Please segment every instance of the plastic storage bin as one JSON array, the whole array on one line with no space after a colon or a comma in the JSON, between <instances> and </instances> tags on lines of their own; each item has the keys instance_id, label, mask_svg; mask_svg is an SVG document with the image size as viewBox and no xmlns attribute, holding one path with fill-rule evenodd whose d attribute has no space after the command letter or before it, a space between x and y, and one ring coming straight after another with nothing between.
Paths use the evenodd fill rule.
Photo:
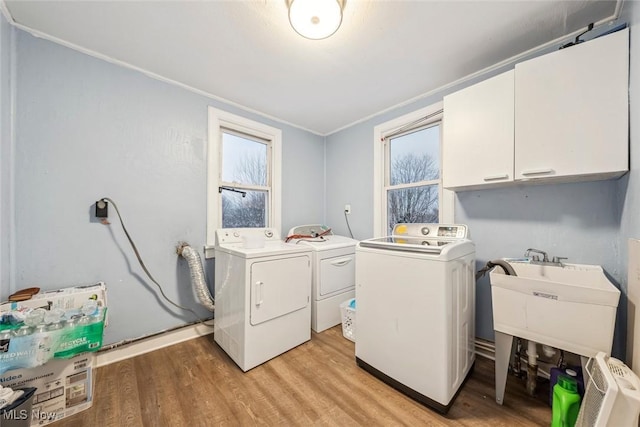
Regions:
<instances>
[{"instance_id":1,"label":"plastic storage bin","mask_svg":"<svg viewBox=\"0 0 640 427\"><path fill-rule=\"evenodd\" d=\"M342 324L342 328L343 336L351 341L355 342L356 336L356 306L355 297L340 304L340 308Z\"/></svg>"}]
</instances>

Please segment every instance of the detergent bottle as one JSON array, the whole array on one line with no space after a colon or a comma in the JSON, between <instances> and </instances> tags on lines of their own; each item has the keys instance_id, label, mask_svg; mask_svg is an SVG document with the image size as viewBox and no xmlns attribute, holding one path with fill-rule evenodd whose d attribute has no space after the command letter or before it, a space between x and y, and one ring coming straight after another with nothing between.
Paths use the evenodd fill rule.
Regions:
<instances>
[{"instance_id":1,"label":"detergent bottle","mask_svg":"<svg viewBox=\"0 0 640 427\"><path fill-rule=\"evenodd\" d=\"M578 392L578 385L576 379L565 375L560 375L557 382L553 387L552 420L551 427L573 427L577 419L580 407L580 396Z\"/></svg>"}]
</instances>

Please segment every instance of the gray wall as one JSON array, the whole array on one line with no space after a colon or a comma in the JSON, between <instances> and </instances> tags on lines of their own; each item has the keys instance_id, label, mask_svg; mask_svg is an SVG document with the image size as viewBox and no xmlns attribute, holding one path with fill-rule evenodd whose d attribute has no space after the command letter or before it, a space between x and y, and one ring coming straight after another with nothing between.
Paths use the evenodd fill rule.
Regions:
<instances>
[{"instance_id":1,"label":"gray wall","mask_svg":"<svg viewBox=\"0 0 640 427\"><path fill-rule=\"evenodd\" d=\"M101 197L110 197L116 202L147 267L164 288L165 293L177 303L195 309L201 317L211 315L196 302L185 261L176 257L175 246L180 241L187 241L203 255L206 229L206 196L207 106L211 105L283 129L283 204L282 233L298 223L323 222L324 162L304 162L304 158L324 158L324 138L240 110L173 85L158 81L135 71L108 63L17 30L16 135L15 171L16 263L11 289L33 286L50 289L99 281L107 282L110 324L105 333L105 344L146 335L194 321L194 316L165 303L152 283L146 278L127 242L112 205L110 213L111 226L101 225L92 215L93 203ZM212 259L205 266L210 286L213 279Z\"/></svg>"},{"instance_id":2,"label":"gray wall","mask_svg":"<svg viewBox=\"0 0 640 427\"><path fill-rule=\"evenodd\" d=\"M631 171L618 182L618 197L622 202L620 236L620 268L623 279L622 287L625 295L627 288L628 250L627 244L629 238L640 239L640 96L640 5L636 2L626 2L625 7L625 15L623 19L631 25L630 40L631 49L630 60L630 86L629 90L630 98L630 157ZM627 308L626 298L620 302L624 304L623 309ZM635 312L638 308L630 308L635 313L636 319L639 314ZM630 312L628 317L632 319L634 314ZM628 347L627 352L628 356L632 349Z\"/></svg>"},{"instance_id":3,"label":"gray wall","mask_svg":"<svg viewBox=\"0 0 640 427\"><path fill-rule=\"evenodd\" d=\"M11 165L10 161L12 149L11 130L11 49L13 37L13 28L0 13L0 291L3 291L2 284L9 283L10 279L10 220L12 211L10 201L10 175Z\"/></svg>"},{"instance_id":4,"label":"gray wall","mask_svg":"<svg viewBox=\"0 0 640 427\"><path fill-rule=\"evenodd\" d=\"M205 240L207 105L211 105L283 129L283 235L292 225L324 221L340 234L348 234L343 212L344 204L352 205L351 226L356 239L371 237L373 228L373 126L441 100L444 95L502 71L497 71L374 118L324 138L241 110L15 30L0 16L0 227L0 293L4 296L17 289L35 285L48 289L102 280L109 286L110 325L106 332L106 344L137 337L193 321L193 317L164 303L137 263L111 208L111 227L100 224L90 215L94 200L106 196L115 199L147 265L171 298L203 315L190 288L186 266L174 253L174 244L184 239L201 252ZM640 236L640 201L638 197L638 117L634 89L638 84L639 39L634 30L640 19L639 9L633 2L626 4L624 21L631 23L631 172L618 181L531 186L459 193L456 198L456 221L468 224L477 245L478 267L496 257L518 256L531 246L569 257L573 262L601 264L626 293L626 238ZM490 293L487 278L478 282L477 335L493 340ZM622 356L625 312L621 312L614 352ZM212 261L204 263L212 286ZM15 66L17 81L10 81L11 68ZM16 103L17 116L13 121L10 107ZM12 43L16 43L16 64L11 53ZM303 160L325 158L324 162Z\"/></svg>"},{"instance_id":5,"label":"gray wall","mask_svg":"<svg viewBox=\"0 0 640 427\"><path fill-rule=\"evenodd\" d=\"M636 185L638 172L635 168L625 178L611 181L565 184L528 186L457 193L455 205L455 221L468 225L477 250L477 268L481 268L488 261L495 258L521 256L527 248L532 247L548 251L552 255L569 257L570 262L602 265L613 282L625 292L626 270L626 238L640 235L639 203L637 193L628 190ZM373 236L373 166L372 159L374 126L442 100L446 94L495 75L511 67L507 66L483 76L386 113L329 136L327 140L327 220L340 234L347 231L342 211L345 203L351 203L353 211L350 219L356 239L364 239ZM486 277L477 282L477 302L476 329L478 337L494 340L490 285ZM624 359L626 324L625 295L620 301L613 354ZM640 147L640 140L633 135L633 129L640 124L640 120L632 108L631 125L632 130L631 152L638 159L635 147ZM625 5L627 13L634 16L633 24L638 23L638 8L634 2ZM640 40L637 44L632 41L632 64L638 63ZM637 66L631 69L632 86L638 83L633 71ZM632 92L632 106L635 99ZM556 49L548 49L540 54Z\"/></svg>"}]
</instances>

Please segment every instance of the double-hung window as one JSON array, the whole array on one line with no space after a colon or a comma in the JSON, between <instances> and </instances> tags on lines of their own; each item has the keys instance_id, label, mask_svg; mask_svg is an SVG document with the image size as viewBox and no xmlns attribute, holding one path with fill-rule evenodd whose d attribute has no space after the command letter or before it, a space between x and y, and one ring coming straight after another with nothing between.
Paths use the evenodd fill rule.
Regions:
<instances>
[{"instance_id":1,"label":"double-hung window","mask_svg":"<svg viewBox=\"0 0 640 427\"><path fill-rule=\"evenodd\" d=\"M280 182L281 130L210 107L209 113L208 197L207 232L207 256L211 256L212 248L215 242L215 230L221 228L272 227L280 229Z\"/></svg>"},{"instance_id":2,"label":"double-hung window","mask_svg":"<svg viewBox=\"0 0 640 427\"><path fill-rule=\"evenodd\" d=\"M441 157L442 103L409 114L375 127L374 132L374 236L390 235L394 225L400 223L426 223L453 222L453 195L448 191L442 189Z\"/></svg>"}]
</instances>

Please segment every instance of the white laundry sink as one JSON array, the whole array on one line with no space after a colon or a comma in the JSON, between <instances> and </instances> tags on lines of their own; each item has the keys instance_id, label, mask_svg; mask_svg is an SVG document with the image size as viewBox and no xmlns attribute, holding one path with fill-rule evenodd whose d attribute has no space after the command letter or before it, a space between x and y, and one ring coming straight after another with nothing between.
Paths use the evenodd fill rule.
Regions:
<instances>
[{"instance_id":1,"label":"white laundry sink","mask_svg":"<svg viewBox=\"0 0 640 427\"><path fill-rule=\"evenodd\" d=\"M620 292L606 277L601 266L573 264L556 265L514 262L512 264L517 276L506 275L501 267L495 267L490 273L492 295L494 330L506 334L531 340L575 353L583 356L592 357L601 351L610 354L612 345L616 314Z\"/></svg>"}]
</instances>

